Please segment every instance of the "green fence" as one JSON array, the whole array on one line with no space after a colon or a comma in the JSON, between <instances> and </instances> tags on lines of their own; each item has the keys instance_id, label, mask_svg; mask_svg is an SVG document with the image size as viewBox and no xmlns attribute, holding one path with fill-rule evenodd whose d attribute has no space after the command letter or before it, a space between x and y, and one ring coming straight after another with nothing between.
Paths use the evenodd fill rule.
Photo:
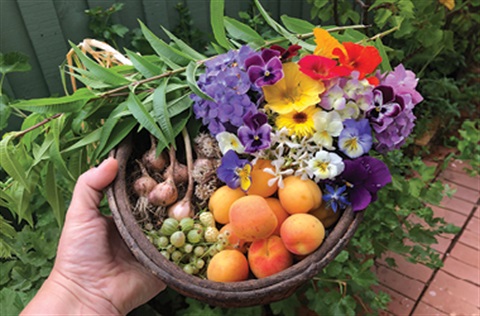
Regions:
<instances>
[{"instance_id":1,"label":"green fence","mask_svg":"<svg viewBox=\"0 0 480 316\"><path fill-rule=\"evenodd\" d=\"M63 93L58 66L65 60L65 56L69 49L68 40L78 44L85 38L93 37L88 27L89 19L84 12L88 9L99 7L107 8L116 2L124 3L124 8L113 16L114 22L124 25L131 29L139 27L137 19L141 20L154 32L159 36L165 38L161 30L160 25L172 30L179 22L179 16L175 7L180 0L120 0L116 1L106 0L0 0L0 51L4 53L15 51L21 52L29 56L32 70L26 73L13 73L8 75L4 87L6 92L13 98L24 99L50 96ZM310 6L306 1L298 0L261 0L262 4L277 20L281 14L308 19L310 15ZM207 34L211 33L209 22L209 0L187 0L183 2L190 10L195 27ZM238 12L248 10L250 0L226 0L226 15L238 19Z\"/></svg>"}]
</instances>

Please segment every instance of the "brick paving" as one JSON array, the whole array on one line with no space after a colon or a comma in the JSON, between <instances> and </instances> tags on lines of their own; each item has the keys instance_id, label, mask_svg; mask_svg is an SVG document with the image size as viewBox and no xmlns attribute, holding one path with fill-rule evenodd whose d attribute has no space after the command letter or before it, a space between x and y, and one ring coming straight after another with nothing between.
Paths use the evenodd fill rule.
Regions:
<instances>
[{"instance_id":1,"label":"brick paving","mask_svg":"<svg viewBox=\"0 0 480 316\"><path fill-rule=\"evenodd\" d=\"M445 197L439 206L432 206L435 216L444 218L447 223L451 223L461 228L460 232L456 236L446 234L439 237L436 244L431 247L438 251L443 261L443 267L434 270L424 265L411 263L398 254L390 253L385 256L395 259L397 267L389 267L384 257L376 261L376 272L380 282L378 289L389 294L392 299L383 315L480 315L480 221L479 217L480 203L480 177L471 177L463 170L465 163L458 161L452 161L447 168L439 173L437 178L456 191L451 198ZM419 218L411 220L420 222ZM431 165L436 162L427 161Z\"/></svg>"}]
</instances>

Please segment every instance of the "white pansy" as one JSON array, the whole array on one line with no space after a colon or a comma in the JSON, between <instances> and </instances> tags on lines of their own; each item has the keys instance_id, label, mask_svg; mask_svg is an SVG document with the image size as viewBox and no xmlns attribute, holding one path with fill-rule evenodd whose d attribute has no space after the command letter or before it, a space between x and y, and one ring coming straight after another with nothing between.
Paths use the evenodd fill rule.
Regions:
<instances>
[{"instance_id":1,"label":"white pansy","mask_svg":"<svg viewBox=\"0 0 480 316\"><path fill-rule=\"evenodd\" d=\"M245 152L244 151L244 147L236 135L228 132L223 131L225 132L221 132L216 135L216 139L218 142L219 147L223 155L228 151L230 150L234 150L235 152L240 154Z\"/></svg>"},{"instance_id":2,"label":"white pansy","mask_svg":"<svg viewBox=\"0 0 480 316\"><path fill-rule=\"evenodd\" d=\"M319 180L330 179L334 178L343 172L344 168L344 164L342 158L336 154L328 151L324 150L317 152L313 158L309 160L308 165L311 171L315 177L315 181L318 182Z\"/></svg>"},{"instance_id":3,"label":"white pansy","mask_svg":"<svg viewBox=\"0 0 480 316\"><path fill-rule=\"evenodd\" d=\"M331 150L336 149L332 146L333 144L333 137L338 137L343 129L342 119L339 114L335 111L328 112L324 111L321 111L314 114L313 119L316 132L313 136L313 141L317 144L327 149Z\"/></svg>"}]
</instances>

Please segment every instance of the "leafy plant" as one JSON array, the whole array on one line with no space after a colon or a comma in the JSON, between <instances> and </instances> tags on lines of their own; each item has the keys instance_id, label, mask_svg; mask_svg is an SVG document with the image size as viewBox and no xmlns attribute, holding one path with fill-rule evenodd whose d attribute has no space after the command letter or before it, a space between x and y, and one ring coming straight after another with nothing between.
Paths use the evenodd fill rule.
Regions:
<instances>
[{"instance_id":1,"label":"leafy plant","mask_svg":"<svg viewBox=\"0 0 480 316\"><path fill-rule=\"evenodd\" d=\"M124 5L123 3L115 3L107 9L103 9L102 7L97 7L90 9L84 11L90 17L89 28L93 33L95 39L112 43L118 50L117 40L124 37L130 30L125 26L120 24L113 23L111 19L112 15L122 10Z\"/></svg>"},{"instance_id":2,"label":"leafy plant","mask_svg":"<svg viewBox=\"0 0 480 316\"><path fill-rule=\"evenodd\" d=\"M480 175L480 146L479 148L480 140L480 120L476 119L477 120L467 120L463 122L459 131L459 137L453 136L450 137L450 140L455 143L457 148L459 152L457 155L453 155L455 158L466 161L470 166L471 168L466 167L464 168L471 176Z\"/></svg>"}]
</instances>

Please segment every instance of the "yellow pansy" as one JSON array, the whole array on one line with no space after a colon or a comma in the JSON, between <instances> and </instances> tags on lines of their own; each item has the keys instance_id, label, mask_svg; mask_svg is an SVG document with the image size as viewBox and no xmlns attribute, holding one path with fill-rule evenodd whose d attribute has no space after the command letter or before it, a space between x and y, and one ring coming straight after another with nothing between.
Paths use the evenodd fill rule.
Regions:
<instances>
[{"instance_id":1,"label":"yellow pansy","mask_svg":"<svg viewBox=\"0 0 480 316\"><path fill-rule=\"evenodd\" d=\"M295 63L290 62L283 64L284 77L279 81L273 85L265 86L263 88L264 96L267 103L266 108L271 110L280 114L285 114L294 111L300 112L312 105L317 104L320 100L319 94L325 91L325 85L320 81L315 80L304 74L299 70L299 66Z\"/></svg>"}]
</instances>

